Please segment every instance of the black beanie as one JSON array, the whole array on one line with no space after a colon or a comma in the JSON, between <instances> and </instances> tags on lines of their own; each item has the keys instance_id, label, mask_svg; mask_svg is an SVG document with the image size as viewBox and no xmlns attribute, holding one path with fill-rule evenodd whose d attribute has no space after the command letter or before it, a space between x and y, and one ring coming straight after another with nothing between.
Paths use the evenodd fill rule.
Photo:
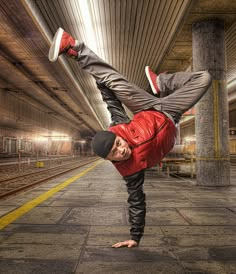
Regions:
<instances>
[{"instance_id":1,"label":"black beanie","mask_svg":"<svg viewBox=\"0 0 236 274\"><path fill-rule=\"evenodd\" d=\"M113 146L116 136L113 132L109 131L101 131L97 132L92 141L92 146L95 153L99 156L103 158L106 158Z\"/></svg>"}]
</instances>

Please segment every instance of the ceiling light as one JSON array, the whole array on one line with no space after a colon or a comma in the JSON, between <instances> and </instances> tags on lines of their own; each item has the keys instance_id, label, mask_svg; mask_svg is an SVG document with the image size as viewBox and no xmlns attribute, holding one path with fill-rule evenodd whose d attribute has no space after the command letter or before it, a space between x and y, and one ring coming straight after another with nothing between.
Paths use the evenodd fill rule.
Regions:
<instances>
[{"instance_id":1,"label":"ceiling light","mask_svg":"<svg viewBox=\"0 0 236 274\"><path fill-rule=\"evenodd\" d=\"M84 27L87 39L87 43L90 49L91 49L96 53L98 54L98 48L96 40L96 37L94 29L93 18L91 8L90 1L84 0L78 0L78 3L80 8L80 12L82 16L83 23L83 27Z\"/></svg>"}]
</instances>

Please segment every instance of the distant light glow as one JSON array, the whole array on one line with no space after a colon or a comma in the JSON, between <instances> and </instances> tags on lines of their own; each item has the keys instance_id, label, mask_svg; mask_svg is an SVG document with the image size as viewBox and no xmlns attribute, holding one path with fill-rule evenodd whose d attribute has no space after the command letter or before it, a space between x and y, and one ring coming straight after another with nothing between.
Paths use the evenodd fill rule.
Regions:
<instances>
[{"instance_id":1,"label":"distant light glow","mask_svg":"<svg viewBox=\"0 0 236 274\"><path fill-rule=\"evenodd\" d=\"M88 40L87 43L92 50L96 53L98 54L98 48L96 40L96 35L95 35L93 23L92 19L91 10L90 1L86 0L80 0L78 1L80 8L80 10L82 17L84 25L84 29L86 30L86 35Z\"/></svg>"},{"instance_id":2,"label":"distant light glow","mask_svg":"<svg viewBox=\"0 0 236 274\"><path fill-rule=\"evenodd\" d=\"M230 88L236 84L236 79L232 80L227 86L227 88Z\"/></svg>"},{"instance_id":3,"label":"distant light glow","mask_svg":"<svg viewBox=\"0 0 236 274\"><path fill-rule=\"evenodd\" d=\"M56 137L52 137L51 140L54 141L71 141L71 137L65 136L58 136Z\"/></svg>"},{"instance_id":4,"label":"distant light glow","mask_svg":"<svg viewBox=\"0 0 236 274\"><path fill-rule=\"evenodd\" d=\"M73 139L70 136L66 135L58 135L60 134L53 132L55 133L49 134L51 135L38 136L34 138L34 141L37 142L47 142L48 140L55 141L70 141Z\"/></svg>"},{"instance_id":5,"label":"distant light glow","mask_svg":"<svg viewBox=\"0 0 236 274\"><path fill-rule=\"evenodd\" d=\"M38 136L34 138L34 141L39 143L40 142L45 142L49 139L43 136Z\"/></svg>"},{"instance_id":6,"label":"distant light glow","mask_svg":"<svg viewBox=\"0 0 236 274\"><path fill-rule=\"evenodd\" d=\"M188 136L184 138L184 142L188 143L191 142L195 142L196 141L196 137L194 136Z\"/></svg>"}]
</instances>

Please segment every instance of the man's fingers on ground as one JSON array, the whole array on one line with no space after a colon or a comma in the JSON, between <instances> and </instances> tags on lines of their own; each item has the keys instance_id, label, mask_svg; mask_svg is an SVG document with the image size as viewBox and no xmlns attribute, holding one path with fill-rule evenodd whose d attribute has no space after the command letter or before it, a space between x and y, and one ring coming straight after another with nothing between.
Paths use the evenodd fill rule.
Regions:
<instances>
[{"instance_id":1,"label":"man's fingers on ground","mask_svg":"<svg viewBox=\"0 0 236 274\"><path fill-rule=\"evenodd\" d=\"M128 244L125 242L121 242L117 243L111 246L116 248L120 247L125 246Z\"/></svg>"},{"instance_id":2,"label":"man's fingers on ground","mask_svg":"<svg viewBox=\"0 0 236 274\"><path fill-rule=\"evenodd\" d=\"M112 247L119 247L120 245L120 243L115 243L117 244L112 245Z\"/></svg>"},{"instance_id":3,"label":"man's fingers on ground","mask_svg":"<svg viewBox=\"0 0 236 274\"><path fill-rule=\"evenodd\" d=\"M112 246L112 247L117 248L127 246L129 248L137 246L138 244L136 241L132 240L126 240L128 241L119 242L113 245Z\"/></svg>"}]
</instances>

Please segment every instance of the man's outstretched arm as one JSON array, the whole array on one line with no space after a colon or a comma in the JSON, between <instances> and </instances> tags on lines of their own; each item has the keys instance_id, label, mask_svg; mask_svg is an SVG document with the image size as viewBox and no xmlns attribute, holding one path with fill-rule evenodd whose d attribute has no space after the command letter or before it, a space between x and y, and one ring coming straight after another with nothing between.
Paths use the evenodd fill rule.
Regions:
<instances>
[{"instance_id":1,"label":"man's outstretched arm","mask_svg":"<svg viewBox=\"0 0 236 274\"><path fill-rule=\"evenodd\" d=\"M131 226L130 232L131 236L131 239L115 244L111 247L113 247L117 248L126 246L131 247L137 246L144 232L145 220L146 210L145 195L143 191L144 175L145 174L144 170L141 171L136 173L132 175L125 177L124 178L126 182L127 189L129 196L128 200L129 206L129 219Z\"/></svg>"}]
</instances>

